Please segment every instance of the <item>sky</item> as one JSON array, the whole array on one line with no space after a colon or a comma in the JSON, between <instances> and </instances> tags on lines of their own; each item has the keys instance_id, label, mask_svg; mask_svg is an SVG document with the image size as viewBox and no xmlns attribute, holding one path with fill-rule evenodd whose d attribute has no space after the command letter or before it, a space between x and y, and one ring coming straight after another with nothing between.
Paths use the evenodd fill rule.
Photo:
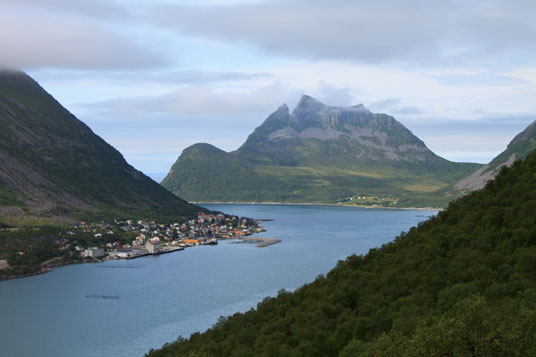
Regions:
<instances>
[{"instance_id":1,"label":"sky","mask_svg":"<svg viewBox=\"0 0 536 357\"><path fill-rule=\"evenodd\" d=\"M284 102L293 109L302 94L308 94L329 105L344 106L363 104L371 111L392 115L426 143L433 152L450 160L486 163L503 150L514 136L536 119L536 2L529 0L426 1L422 0L339 1L299 0L183 0L0 0L0 67L23 69L70 111L123 154L127 161L139 170L158 178L167 172L182 150L195 143L208 142L228 152L237 149L252 131Z\"/></svg>"}]
</instances>

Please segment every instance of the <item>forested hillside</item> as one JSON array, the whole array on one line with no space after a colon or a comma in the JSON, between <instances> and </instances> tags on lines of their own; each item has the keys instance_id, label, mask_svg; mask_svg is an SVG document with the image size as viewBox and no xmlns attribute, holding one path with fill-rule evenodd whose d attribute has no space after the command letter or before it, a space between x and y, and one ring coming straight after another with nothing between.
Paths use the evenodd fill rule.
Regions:
<instances>
[{"instance_id":1,"label":"forested hillside","mask_svg":"<svg viewBox=\"0 0 536 357\"><path fill-rule=\"evenodd\" d=\"M276 298L267 298L250 311L219 319L214 327L203 333L195 333L187 340L181 338L160 350L149 352L150 356L441 356L536 356L536 210L536 152L509 168L505 168L481 190L473 192L451 203L445 211L396 238L393 242L372 250L365 256L350 256L327 274L293 292L281 291Z\"/></svg>"}]
</instances>

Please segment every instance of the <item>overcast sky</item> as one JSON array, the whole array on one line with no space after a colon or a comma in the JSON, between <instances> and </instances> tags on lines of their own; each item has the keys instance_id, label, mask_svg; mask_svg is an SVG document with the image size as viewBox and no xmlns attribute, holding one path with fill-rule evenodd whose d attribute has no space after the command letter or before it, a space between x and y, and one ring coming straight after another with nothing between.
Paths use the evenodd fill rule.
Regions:
<instances>
[{"instance_id":1,"label":"overcast sky","mask_svg":"<svg viewBox=\"0 0 536 357\"><path fill-rule=\"evenodd\" d=\"M0 66L25 70L69 110L120 151L131 164L146 173L166 173L184 148L197 142L208 142L228 151L238 148L252 130L283 102L293 108L301 94L307 93L330 105L353 105L361 103L371 110L391 114L417 135L437 154L454 161L486 162L502 151L513 137L536 119L536 1L460 1L390 0L384 1L303 1L223 0L219 1L65 0L0 0Z\"/></svg>"}]
</instances>

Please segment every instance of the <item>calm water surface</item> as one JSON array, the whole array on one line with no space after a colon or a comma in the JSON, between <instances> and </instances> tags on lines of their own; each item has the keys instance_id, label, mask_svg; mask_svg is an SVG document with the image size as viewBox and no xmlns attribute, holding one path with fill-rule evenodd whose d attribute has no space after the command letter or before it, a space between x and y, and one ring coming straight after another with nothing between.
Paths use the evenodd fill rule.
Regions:
<instances>
[{"instance_id":1,"label":"calm water surface","mask_svg":"<svg viewBox=\"0 0 536 357\"><path fill-rule=\"evenodd\" d=\"M282 239L281 243L265 248L257 248L253 245L222 242L216 246L193 247L180 252L126 261L109 261L104 263L73 265L55 269L50 273L37 276L0 282L0 356L141 356L151 348L157 348L181 335L187 336L193 332L208 329L220 316L250 309L267 296L275 296L280 288L292 290L329 271L338 261L353 253L361 254L392 239L402 231L433 215L436 211L412 210L392 210L315 206L273 205L206 205L206 207L232 214L275 221L261 223L268 231L259 236ZM108 299L86 298L90 295L119 296L116 300Z\"/></svg>"}]
</instances>

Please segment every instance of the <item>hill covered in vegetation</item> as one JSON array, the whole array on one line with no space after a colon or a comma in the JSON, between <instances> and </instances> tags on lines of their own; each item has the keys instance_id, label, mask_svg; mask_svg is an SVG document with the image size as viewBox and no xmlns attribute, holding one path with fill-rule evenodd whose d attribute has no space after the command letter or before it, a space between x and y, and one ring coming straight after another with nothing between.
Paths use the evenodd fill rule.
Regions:
<instances>
[{"instance_id":1,"label":"hill covered in vegetation","mask_svg":"<svg viewBox=\"0 0 536 357\"><path fill-rule=\"evenodd\" d=\"M92 132L90 128L71 114L29 76L21 72L1 70L0 78L0 223L16 224L31 221L61 221L67 218L97 219L113 217L122 217L165 220L192 216L203 209L190 204L174 195L128 164L119 152Z\"/></svg>"},{"instance_id":2,"label":"hill covered in vegetation","mask_svg":"<svg viewBox=\"0 0 536 357\"><path fill-rule=\"evenodd\" d=\"M449 204L448 209L395 238L393 242L371 250L364 256L350 256L327 274L293 292L281 291L277 297L264 299L254 310L219 319L212 328L203 333L195 333L188 339L180 338L159 350L150 352L149 356L423 356L536 356L536 229L536 153L532 153L524 161L517 161L509 168L505 168L481 190L473 192Z\"/></svg>"},{"instance_id":3,"label":"hill covered in vegetation","mask_svg":"<svg viewBox=\"0 0 536 357\"><path fill-rule=\"evenodd\" d=\"M482 165L476 164L451 162L436 155L418 138L390 115L372 113L361 105L349 107L336 107L328 106L305 94L291 114L287 105L282 105L255 130L238 150L228 153L208 144L197 144L185 149L162 182L163 186L180 196L192 201L215 202L219 201L242 202L286 202L345 203L378 206L430 206L446 205L449 199L446 195L431 193L449 186L478 169Z\"/></svg>"}]
</instances>

